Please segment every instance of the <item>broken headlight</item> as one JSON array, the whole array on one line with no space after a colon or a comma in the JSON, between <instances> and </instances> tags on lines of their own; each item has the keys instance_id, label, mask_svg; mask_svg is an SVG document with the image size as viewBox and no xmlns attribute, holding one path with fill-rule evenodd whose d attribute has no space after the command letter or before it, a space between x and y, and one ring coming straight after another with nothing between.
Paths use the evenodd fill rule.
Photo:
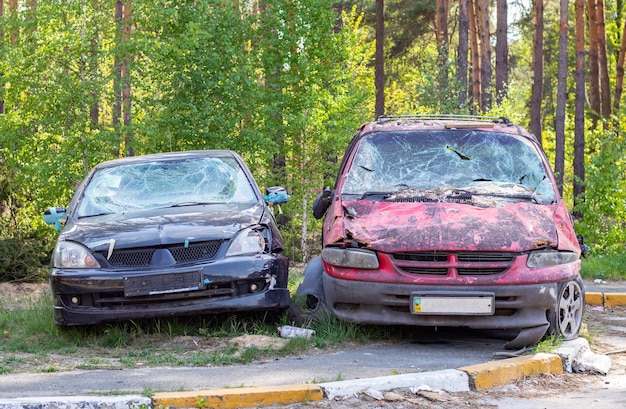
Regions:
<instances>
[{"instance_id":1,"label":"broken headlight","mask_svg":"<svg viewBox=\"0 0 626 409\"><path fill-rule=\"evenodd\" d=\"M578 254L573 252L549 251L535 251L530 253L526 263L529 268L536 268L547 267L570 263L577 261L579 258Z\"/></svg>"},{"instance_id":2,"label":"broken headlight","mask_svg":"<svg viewBox=\"0 0 626 409\"><path fill-rule=\"evenodd\" d=\"M262 253L269 247L266 244L266 239L260 231L250 228L246 228L237 233L234 237L226 253L226 257L232 256L251 255Z\"/></svg>"},{"instance_id":3,"label":"broken headlight","mask_svg":"<svg viewBox=\"0 0 626 409\"><path fill-rule=\"evenodd\" d=\"M375 252L369 250L353 248L345 249L329 247L323 249L321 255L323 260L327 263L340 267L370 269L375 269L379 268L379 263L378 258Z\"/></svg>"},{"instance_id":4,"label":"broken headlight","mask_svg":"<svg viewBox=\"0 0 626 409\"><path fill-rule=\"evenodd\" d=\"M90 251L84 246L74 242L64 241L60 241L56 246L53 253L52 260L53 267L58 268L78 269L83 268L100 268L100 266Z\"/></svg>"}]
</instances>

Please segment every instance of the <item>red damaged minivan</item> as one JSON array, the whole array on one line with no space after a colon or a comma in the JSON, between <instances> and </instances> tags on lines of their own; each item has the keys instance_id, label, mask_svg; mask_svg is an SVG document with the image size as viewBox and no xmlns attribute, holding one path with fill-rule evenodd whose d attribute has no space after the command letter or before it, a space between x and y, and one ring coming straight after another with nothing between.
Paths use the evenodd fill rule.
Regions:
<instances>
[{"instance_id":1,"label":"red damaged minivan","mask_svg":"<svg viewBox=\"0 0 626 409\"><path fill-rule=\"evenodd\" d=\"M479 329L519 330L516 337L507 343L506 348L515 349L534 344L550 333L570 340L578 336L584 312L584 288L579 274L582 238L575 234L572 219L559 193L549 164L535 136L504 118L438 115L387 117L361 126L346 150L334 188L325 188L314 204L313 212L316 218L324 217L321 255L308 263L298 295L306 295L309 308L325 306L338 318L358 323L396 325L465 327Z\"/></svg>"}]
</instances>

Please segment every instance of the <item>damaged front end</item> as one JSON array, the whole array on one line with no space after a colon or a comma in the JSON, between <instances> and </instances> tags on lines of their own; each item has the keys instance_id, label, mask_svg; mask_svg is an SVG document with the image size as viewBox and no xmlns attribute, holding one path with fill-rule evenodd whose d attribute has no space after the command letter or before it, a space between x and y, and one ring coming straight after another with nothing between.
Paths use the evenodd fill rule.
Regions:
<instances>
[{"instance_id":1,"label":"damaged front end","mask_svg":"<svg viewBox=\"0 0 626 409\"><path fill-rule=\"evenodd\" d=\"M231 151L190 151L125 158L102 163L94 168L79 187L68 209L52 208L46 213L46 221L57 226L64 224L51 259L50 281L54 302L55 323L62 325L82 325L121 320L242 311L284 311L290 306L290 295L287 287L289 262L283 253L283 241L268 202L278 206L290 198L280 186L269 189L265 200L248 169L237 154Z\"/></svg>"},{"instance_id":2,"label":"damaged front end","mask_svg":"<svg viewBox=\"0 0 626 409\"><path fill-rule=\"evenodd\" d=\"M486 329L518 330L518 335L506 348L517 348L538 342L545 334L558 334L566 338L578 336L584 309L584 292L579 274L581 250L570 216L554 185L554 180L536 142L529 138L481 129L427 127L419 132L400 126L386 130L382 125L363 128L346 152L334 190L327 189L319 196L314 208L315 217L325 214L323 225L323 247L320 258L310 262L298 294L311 295L323 303L338 318L359 323L391 325L446 326Z\"/></svg>"}]
</instances>

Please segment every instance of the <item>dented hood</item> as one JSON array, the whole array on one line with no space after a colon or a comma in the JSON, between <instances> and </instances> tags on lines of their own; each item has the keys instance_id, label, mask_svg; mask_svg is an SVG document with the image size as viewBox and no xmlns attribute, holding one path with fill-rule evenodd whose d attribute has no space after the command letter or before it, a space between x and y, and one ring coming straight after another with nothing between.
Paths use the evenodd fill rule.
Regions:
<instances>
[{"instance_id":1,"label":"dented hood","mask_svg":"<svg viewBox=\"0 0 626 409\"><path fill-rule=\"evenodd\" d=\"M70 220L59 239L79 242L96 251L108 248L113 240L115 248L145 247L188 242L229 239L242 228L261 223L264 216L264 208L259 204L218 204L198 206L160 209L124 214L101 216Z\"/></svg>"},{"instance_id":2,"label":"dented hood","mask_svg":"<svg viewBox=\"0 0 626 409\"><path fill-rule=\"evenodd\" d=\"M346 238L351 238L370 248L386 252L434 251L442 250L471 251L494 251L519 252L550 246L557 247L557 235L552 207L521 202L495 208L484 208L461 204L447 203L401 203L358 200L343 203L347 216L343 218Z\"/></svg>"}]
</instances>

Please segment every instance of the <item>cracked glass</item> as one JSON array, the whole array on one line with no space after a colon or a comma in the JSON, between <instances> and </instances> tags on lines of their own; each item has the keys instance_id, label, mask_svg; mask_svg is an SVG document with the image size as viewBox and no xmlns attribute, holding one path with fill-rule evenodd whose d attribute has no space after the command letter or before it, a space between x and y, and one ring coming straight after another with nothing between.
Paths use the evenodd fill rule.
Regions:
<instances>
[{"instance_id":1,"label":"cracked glass","mask_svg":"<svg viewBox=\"0 0 626 409\"><path fill-rule=\"evenodd\" d=\"M144 162L100 169L93 176L86 187L77 210L78 217L84 217L107 214L117 214L135 210L144 210L167 207L186 206L201 204L230 203L255 203L257 199L248 179L236 160L229 158L193 158L184 160Z\"/></svg>"},{"instance_id":2,"label":"cracked glass","mask_svg":"<svg viewBox=\"0 0 626 409\"><path fill-rule=\"evenodd\" d=\"M346 174L341 193L364 195L376 193L391 195L401 193L437 197L453 192L480 195L490 194L496 197L518 200L530 200L545 204L555 202L555 192L540 155L530 142L509 134L485 131L448 129L435 131L403 131L374 133L363 138L360 142L349 170Z\"/></svg>"}]
</instances>

